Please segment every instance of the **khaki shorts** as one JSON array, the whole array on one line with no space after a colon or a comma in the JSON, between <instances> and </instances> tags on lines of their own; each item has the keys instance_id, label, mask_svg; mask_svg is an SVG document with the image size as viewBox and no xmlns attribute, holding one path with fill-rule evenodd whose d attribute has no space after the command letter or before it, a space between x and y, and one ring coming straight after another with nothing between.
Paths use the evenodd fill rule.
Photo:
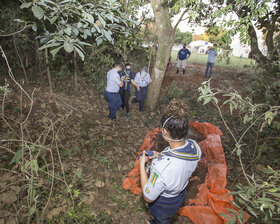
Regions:
<instances>
[{"instance_id":1,"label":"khaki shorts","mask_svg":"<svg viewBox=\"0 0 280 224\"><path fill-rule=\"evenodd\" d=\"M177 68L181 68L185 69L187 63L187 59L182 60L178 59L177 62Z\"/></svg>"}]
</instances>

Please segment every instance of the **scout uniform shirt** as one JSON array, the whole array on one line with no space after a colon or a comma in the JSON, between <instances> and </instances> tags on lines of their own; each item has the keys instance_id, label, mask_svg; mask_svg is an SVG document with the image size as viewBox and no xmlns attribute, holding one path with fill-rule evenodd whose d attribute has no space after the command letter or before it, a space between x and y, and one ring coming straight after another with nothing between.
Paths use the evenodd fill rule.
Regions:
<instances>
[{"instance_id":1,"label":"scout uniform shirt","mask_svg":"<svg viewBox=\"0 0 280 224\"><path fill-rule=\"evenodd\" d=\"M120 88L119 85L120 83L121 85L121 80L119 74L115 68L111 69L107 74L107 82L106 91L112 93L118 93Z\"/></svg>"},{"instance_id":2,"label":"scout uniform shirt","mask_svg":"<svg viewBox=\"0 0 280 224\"><path fill-rule=\"evenodd\" d=\"M177 196L184 190L188 183L189 179L196 167L201 156L201 149L195 141L191 140L187 140L184 146L178 148L172 149L169 147L160 153L157 157L152 160L151 167L150 177L143 190L144 196L148 199L152 201L156 200L160 196L168 198L172 198Z\"/></svg>"}]
</instances>

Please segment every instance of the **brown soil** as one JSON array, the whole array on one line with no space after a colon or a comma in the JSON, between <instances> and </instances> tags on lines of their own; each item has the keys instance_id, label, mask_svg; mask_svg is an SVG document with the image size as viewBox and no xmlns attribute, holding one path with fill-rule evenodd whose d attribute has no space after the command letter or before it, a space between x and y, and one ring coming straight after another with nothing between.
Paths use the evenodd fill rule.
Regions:
<instances>
[{"instance_id":1,"label":"brown soil","mask_svg":"<svg viewBox=\"0 0 280 224\"><path fill-rule=\"evenodd\" d=\"M68 185L72 184L74 189L79 189L80 194L77 200L87 206L90 215L95 216L99 223L133 223L138 224L145 223L150 217L148 209L142 198L126 191L121 187L123 178L133 168L136 155L147 133L158 126L162 111L158 110L152 113L139 113L136 105L131 105L131 120L126 119L123 111L118 112L118 125L107 118L108 111L107 103L102 95L95 94L85 83L89 80L80 80L80 90L74 92L71 80L66 80L61 83L55 83L57 87L52 95L48 93L48 87L38 83L34 83L23 86L30 95L35 87L33 110L23 128L24 136L28 141L50 147L54 138L58 138L58 145L52 149L54 160L56 176L61 179L62 173L57 154L57 149L60 154ZM1 166L0 175L0 223L16 223L17 219L26 218L30 212L22 206L26 201L26 189L15 194L26 182L25 178L16 172L17 167L8 164L14 155L3 148L8 148L16 153L20 149L20 143L8 140L19 138L15 135L21 133L17 121L22 121L27 115L31 103L25 98L21 104L20 90L10 82L11 93L5 100L5 113L13 130L11 130L1 117L0 121L1 151L0 162ZM186 76L176 73L176 68L172 66L168 68L163 84L162 94L173 80L178 81L179 86L188 91L195 91L203 80L204 66L189 64ZM53 192L45 213L49 219L53 219L55 224L59 221L58 217L66 216L70 204L67 198L65 184L55 178L53 186ZM39 202L44 206L47 202L49 191L51 187L51 177L46 174L39 173L40 179L35 179L39 184L37 188ZM212 85L218 88L229 88L225 81L226 79L235 86L241 85L239 81L232 79L230 74L225 78L226 71L214 68ZM188 199L194 198L197 193L197 185L205 181L205 168L199 165L193 176L198 176L200 180L190 181L188 189ZM51 161L50 150L43 150L39 154L38 165L41 169L52 171L51 164L46 165L44 160ZM159 135L158 142L152 150L160 151L168 145ZM192 223L185 217L177 217L173 220L175 224ZM81 178L76 177L77 169L82 171ZM61 87L63 87L63 92L59 93ZM50 126L54 129L48 132ZM12 172L6 169L15 169ZM60 133L53 137L54 133ZM50 134L45 138L41 137ZM3 101L2 94L0 100Z\"/></svg>"}]
</instances>

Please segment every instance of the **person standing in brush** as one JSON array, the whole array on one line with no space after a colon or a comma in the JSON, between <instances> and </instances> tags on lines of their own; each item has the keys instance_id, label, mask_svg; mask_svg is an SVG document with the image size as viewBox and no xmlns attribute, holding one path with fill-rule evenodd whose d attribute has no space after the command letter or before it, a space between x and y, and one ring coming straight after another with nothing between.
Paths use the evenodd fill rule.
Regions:
<instances>
[{"instance_id":1,"label":"person standing in brush","mask_svg":"<svg viewBox=\"0 0 280 224\"><path fill-rule=\"evenodd\" d=\"M125 66L125 71L121 72L120 73L120 77L124 77L124 85L121 87L119 92L122 100L122 108L126 110L126 114L127 118L130 118L129 107L130 88L130 83L131 83L135 86L137 91L140 91L140 87L134 82L134 76L132 72L131 71L131 64L127 63Z\"/></svg>"},{"instance_id":2,"label":"person standing in brush","mask_svg":"<svg viewBox=\"0 0 280 224\"><path fill-rule=\"evenodd\" d=\"M182 49L180 49L177 55L177 69L176 73L179 73L179 69L182 68L183 70L183 75L185 74L185 70L187 62L187 59L190 57L191 53L186 47L186 44L184 44Z\"/></svg>"},{"instance_id":3,"label":"person standing in brush","mask_svg":"<svg viewBox=\"0 0 280 224\"><path fill-rule=\"evenodd\" d=\"M108 102L109 112L109 113L108 117L113 120L116 121L116 114L117 112L120 108L122 104L121 98L119 92L120 87L124 86L123 85L124 77L120 77L119 73L118 72L122 70L122 66L120 63L116 63L113 69L110 70L107 74L107 84L105 92L105 97Z\"/></svg>"},{"instance_id":4,"label":"person standing in brush","mask_svg":"<svg viewBox=\"0 0 280 224\"><path fill-rule=\"evenodd\" d=\"M216 49L217 45L215 44L212 46L214 47L207 50L206 54L208 54L208 56L206 68L204 77L207 78L207 77L211 78L212 74L213 67L214 65L216 55L217 57L217 53ZM208 72L209 66L210 68L209 74Z\"/></svg>"},{"instance_id":5,"label":"person standing in brush","mask_svg":"<svg viewBox=\"0 0 280 224\"><path fill-rule=\"evenodd\" d=\"M149 209L153 217L154 218L147 223L165 224L169 223L169 218L176 214L185 201L186 195L186 186L188 185L189 179L196 168L201 156L201 150L197 143L193 140L186 138L188 131L189 121L187 113L187 106L181 101L176 101L175 99L170 102L161 119L162 135L165 141L169 142L169 146L160 153L153 151L154 155L150 157L146 156L141 156L139 159L141 181L141 185L143 192L144 200L148 202ZM145 170L145 164L150 159L152 159L151 164L150 175L149 177ZM144 150L143 155L147 154Z\"/></svg>"},{"instance_id":6,"label":"person standing in brush","mask_svg":"<svg viewBox=\"0 0 280 224\"><path fill-rule=\"evenodd\" d=\"M136 96L133 98L132 103L139 103L139 111L142 112L144 108L144 104L146 96L148 90L148 86L152 81L152 80L149 73L148 72L147 67L144 66L141 70L141 71L137 73L135 78L134 81L139 87L140 88L136 88L135 93Z\"/></svg>"}]
</instances>

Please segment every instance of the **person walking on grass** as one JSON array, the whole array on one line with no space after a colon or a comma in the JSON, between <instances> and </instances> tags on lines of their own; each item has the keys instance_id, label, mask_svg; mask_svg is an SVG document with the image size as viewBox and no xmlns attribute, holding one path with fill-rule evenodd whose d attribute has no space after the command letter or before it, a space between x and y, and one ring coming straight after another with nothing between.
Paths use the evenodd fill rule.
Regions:
<instances>
[{"instance_id":1,"label":"person walking on grass","mask_svg":"<svg viewBox=\"0 0 280 224\"><path fill-rule=\"evenodd\" d=\"M145 66L140 70L142 71L137 73L135 78L134 81L139 87L140 88L136 88L135 93L136 96L133 98L132 103L139 103L139 111L142 112L144 108L144 104L146 96L148 90L148 86L152 81L152 80L149 73L148 72L147 68Z\"/></svg>"},{"instance_id":2,"label":"person walking on grass","mask_svg":"<svg viewBox=\"0 0 280 224\"><path fill-rule=\"evenodd\" d=\"M139 159L141 186L143 193L144 199L148 204L149 209L154 219L147 222L151 224L169 224L169 218L176 214L185 201L186 195L186 188L189 182L189 179L196 168L201 156L201 149L195 141L190 139L186 139L187 133L188 133L189 121L187 113L187 107L184 102L173 99L167 107L164 114L161 119L161 129L164 140L168 142L169 146L160 153L153 151L152 156L148 157L149 154L144 151L142 155ZM145 164L149 159L151 160L150 175L147 174L145 168Z\"/></svg>"},{"instance_id":3,"label":"person walking on grass","mask_svg":"<svg viewBox=\"0 0 280 224\"><path fill-rule=\"evenodd\" d=\"M117 112L120 108L122 104L122 101L119 92L120 87L124 86L123 85L123 82L125 77L120 77L119 73L118 72L122 70L122 66L120 63L116 63L113 69L110 70L107 74L107 84L105 92L105 97L108 102L109 112L109 113L108 117L113 120L116 121L116 114Z\"/></svg>"},{"instance_id":4,"label":"person walking on grass","mask_svg":"<svg viewBox=\"0 0 280 224\"><path fill-rule=\"evenodd\" d=\"M120 77L124 77L124 83L119 92L122 100L122 105L121 107L126 110L126 114L127 118L130 118L129 107L130 88L130 83L131 83L136 87L137 91L140 91L140 87L134 82L134 76L132 72L131 71L131 64L127 63L125 66L125 71L121 71L120 73Z\"/></svg>"},{"instance_id":5,"label":"person walking on grass","mask_svg":"<svg viewBox=\"0 0 280 224\"><path fill-rule=\"evenodd\" d=\"M179 69L182 68L183 70L183 74L185 74L185 70L187 62L187 59L190 57L191 53L186 47L186 44L184 44L182 49L180 49L177 55L177 72L175 73L179 73Z\"/></svg>"},{"instance_id":6,"label":"person walking on grass","mask_svg":"<svg viewBox=\"0 0 280 224\"><path fill-rule=\"evenodd\" d=\"M217 45L215 44L214 43L213 47L208 50L207 50L206 54L208 54L208 58L206 68L204 77L207 78L207 77L211 78L212 74L212 72L216 56L217 56L217 52L216 49ZM209 67L210 69L209 73L208 74Z\"/></svg>"}]
</instances>

